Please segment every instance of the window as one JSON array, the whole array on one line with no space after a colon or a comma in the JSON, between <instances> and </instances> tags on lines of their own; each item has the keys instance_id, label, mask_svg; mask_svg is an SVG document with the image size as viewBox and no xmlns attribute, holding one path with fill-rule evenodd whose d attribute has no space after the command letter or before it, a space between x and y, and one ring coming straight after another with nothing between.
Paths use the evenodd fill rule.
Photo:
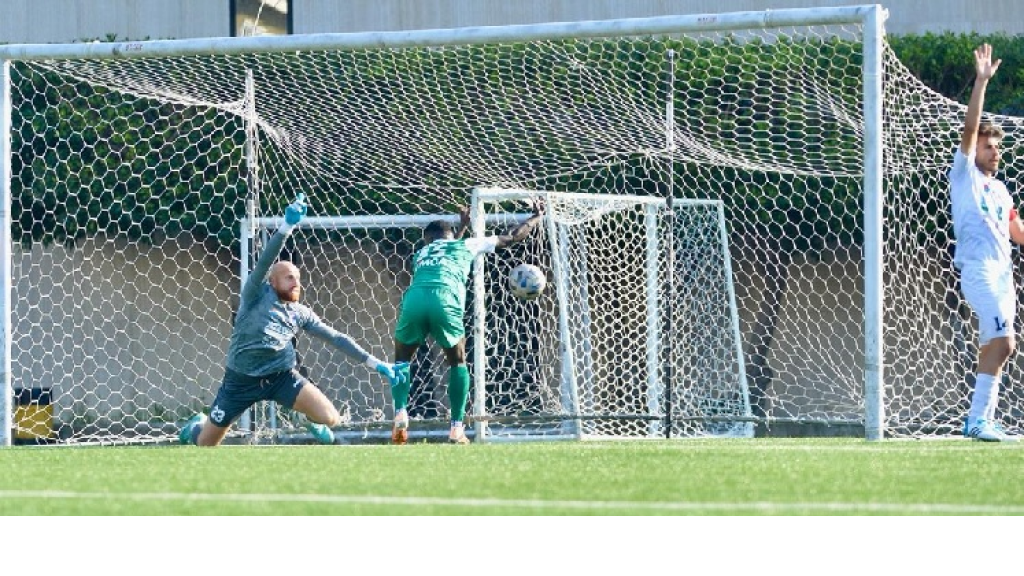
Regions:
<instances>
[{"instance_id":1,"label":"window","mask_svg":"<svg viewBox=\"0 0 1024 576\"><path fill-rule=\"evenodd\" d=\"M239 36L283 35L292 33L292 0L231 0L230 4L231 16L231 36Z\"/></svg>"}]
</instances>

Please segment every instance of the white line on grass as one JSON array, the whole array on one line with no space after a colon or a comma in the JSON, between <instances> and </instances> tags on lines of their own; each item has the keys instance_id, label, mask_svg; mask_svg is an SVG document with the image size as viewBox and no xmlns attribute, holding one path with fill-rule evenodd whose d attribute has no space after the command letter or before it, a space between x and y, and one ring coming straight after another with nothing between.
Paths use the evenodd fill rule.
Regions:
<instances>
[{"instance_id":1,"label":"white line on grass","mask_svg":"<svg viewBox=\"0 0 1024 576\"><path fill-rule=\"evenodd\" d=\"M163 500L241 502L279 502L400 506L425 506L559 510L645 510L667 512L731 511L736 512L750 511L782 514L808 512L912 514L916 515L939 514L966 515L1024 515L1024 506L970 505L926 503L911 504L895 503L807 502L695 502L663 501L659 502L491 499L334 495L318 494L285 494L141 493L52 491L0 491L0 499L83 499L157 501Z\"/></svg>"}]
</instances>

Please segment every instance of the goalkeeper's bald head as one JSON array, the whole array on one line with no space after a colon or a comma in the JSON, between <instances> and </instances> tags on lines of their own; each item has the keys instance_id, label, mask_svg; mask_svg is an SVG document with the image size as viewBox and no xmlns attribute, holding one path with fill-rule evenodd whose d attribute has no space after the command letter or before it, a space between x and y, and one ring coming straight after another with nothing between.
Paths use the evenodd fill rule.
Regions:
<instances>
[{"instance_id":1,"label":"goalkeeper's bald head","mask_svg":"<svg viewBox=\"0 0 1024 576\"><path fill-rule=\"evenodd\" d=\"M298 302L301 296L301 274L298 268L290 262L284 261L279 261L272 266L269 273L269 281L271 286L282 301L289 302Z\"/></svg>"}]
</instances>

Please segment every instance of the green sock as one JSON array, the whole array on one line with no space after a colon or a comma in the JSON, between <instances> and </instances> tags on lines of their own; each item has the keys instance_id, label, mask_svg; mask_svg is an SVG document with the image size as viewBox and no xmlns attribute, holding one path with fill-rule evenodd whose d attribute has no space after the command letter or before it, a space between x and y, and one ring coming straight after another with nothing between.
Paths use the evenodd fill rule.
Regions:
<instances>
[{"instance_id":1,"label":"green sock","mask_svg":"<svg viewBox=\"0 0 1024 576\"><path fill-rule=\"evenodd\" d=\"M465 416L466 406L470 383L468 368L464 363L450 368L449 379L448 393L451 406L451 421L463 421Z\"/></svg>"},{"instance_id":2,"label":"green sock","mask_svg":"<svg viewBox=\"0 0 1024 576\"><path fill-rule=\"evenodd\" d=\"M399 385L391 386L395 411L396 413L403 409L407 408L411 387L411 373L410 366L407 362L405 365L398 368L398 371L404 374L403 383Z\"/></svg>"}]
</instances>

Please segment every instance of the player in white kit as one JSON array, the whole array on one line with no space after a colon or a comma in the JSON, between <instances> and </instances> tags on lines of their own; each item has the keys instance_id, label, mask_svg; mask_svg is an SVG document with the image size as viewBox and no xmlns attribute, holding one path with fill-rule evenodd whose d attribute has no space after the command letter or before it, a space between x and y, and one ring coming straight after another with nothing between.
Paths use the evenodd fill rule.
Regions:
<instances>
[{"instance_id":1,"label":"player in white kit","mask_svg":"<svg viewBox=\"0 0 1024 576\"><path fill-rule=\"evenodd\" d=\"M981 121L987 84L999 67L1001 60L992 61L992 47L985 43L974 51L976 76L967 110L960 146L956 151L950 173L952 215L956 245L954 264L960 272L962 292L978 319L980 346L976 371L976 381L963 431L966 437L984 441L1016 441L1018 437L1005 434L996 417L1000 381L1004 366L1016 347L1014 326L1017 300L1012 274L1011 243L1024 244L1024 225L1014 206L1006 186L995 177L999 164L1003 131L998 127Z\"/></svg>"}]
</instances>

